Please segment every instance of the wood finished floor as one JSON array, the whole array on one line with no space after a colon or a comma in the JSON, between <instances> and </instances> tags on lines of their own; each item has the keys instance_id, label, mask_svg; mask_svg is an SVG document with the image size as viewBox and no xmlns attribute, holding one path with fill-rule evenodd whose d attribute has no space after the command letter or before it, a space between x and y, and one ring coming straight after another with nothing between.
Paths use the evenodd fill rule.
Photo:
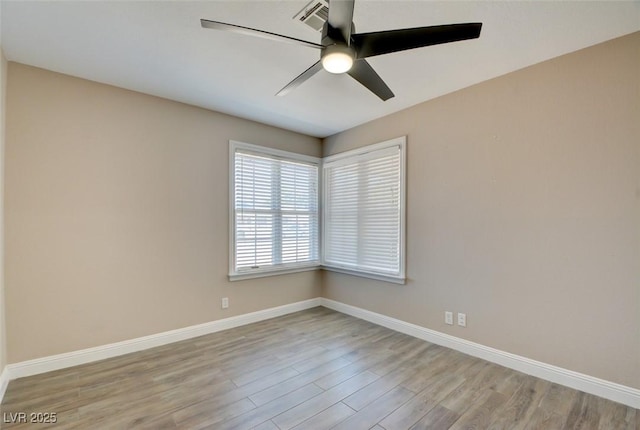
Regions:
<instances>
[{"instance_id":1,"label":"wood finished floor","mask_svg":"<svg viewBox=\"0 0 640 430\"><path fill-rule=\"evenodd\" d=\"M2 423L1 428L114 429L248 429L271 430L306 429L387 429L640 429L640 411L622 405L542 380L342 314L321 307L149 350L85 365L11 381L2 404L3 422L19 412L56 412L58 421L55 425Z\"/></svg>"}]
</instances>

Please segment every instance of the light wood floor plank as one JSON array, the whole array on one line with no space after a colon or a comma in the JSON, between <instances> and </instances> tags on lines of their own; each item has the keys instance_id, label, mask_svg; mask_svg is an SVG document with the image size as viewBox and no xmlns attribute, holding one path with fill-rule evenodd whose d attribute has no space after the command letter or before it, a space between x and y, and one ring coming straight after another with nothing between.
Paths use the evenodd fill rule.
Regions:
<instances>
[{"instance_id":1,"label":"light wood floor plank","mask_svg":"<svg viewBox=\"0 0 640 430\"><path fill-rule=\"evenodd\" d=\"M267 421L256 427L252 430L279 430L277 426L271 421Z\"/></svg>"},{"instance_id":2,"label":"light wood floor plank","mask_svg":"<svg viewBox=\"0 0 640 430\"><path fill-rule=\"evenodd\" d=\"M339 402L294 427L294 430L319 430L330 429L339 423L355 413L355 411L343 403Z\"/></svg>"},{"instance_id":3,"label":"light wood floor plank","mask_svg":"<svg viewBox=\"0 0 640 430\"><path fill-rule=\"evenodd\" d=\"M505 396L491 389L487 389L461 417L450 428L450 430L475 429L491 428L489 425L494 414L506 401Z\"/></svg>"},{"instance_id":4,"label":"light wood floor plank","mask_svg":"<svg viewBox=\"0 0 640 430\"><path fill-rule=\"evenodd\" d=\"M257 407L247 397L230 404L221 404L214 399L197 403L178 410L171 415L178 428L188 428L194 430L200 428L205 428L220 422L232 419L255 409Z\"/></svg>"},{"instance_id":5,"label":"light wood floor plank","mask_svg":"<svg viewBox=\"0 0 640 430\"><path fill-rule=\"evenodd\" d=\"M343 430L366 429L373 427L391 413L414 396L414 393L402 387L398 386L385 394L333 428L336 430Z\"/></svg>"},{"instance_id":6,"label":"light wood floor plank","mask_svg":"<svg viewBox=\"0 0 640 430\"><path fill-rule=\"evenodd\" d=\"M566 418L556 413L539 407L534 412L531 418L528 422L526 426L526 430L555 429L562 429Z\"/></svg>"},{"instance_id":7,"label":"light wood floor plank","mask_svg":"<svg viewBox=\"0 0 640 430\"><path fill-rule=\"evenodd\" d=\"M397 430L408 429L418 422L435 407L439 404L442 399L464 382L464 379L454 374L450 374L436 380L422 391L383 420L380 424L387 430Z\"/></svg>"},{"instance_id":8,"label":"light wood floor plank","mask_svg":"<svg viewBox=\"0 0 640 430\"><path fill-rule=\"evenodd\" d=\"M346 398L343 402L354 410L358 411L373 402L386 393L414 376L418 372L420 367L417 363L416 365L407 367L401 367L394 370Z\"/></svg>"},{"instance_id":9,"label":"light wood floor plank","mask_svg":"<svg viewBox=\"0 0 640 430\"><path fill-rule=\"evenodd\" d=\"M438 404L432 409L421 419L414 425L409 430L425 430L444 429L448 429L460 418L460 414L450 410L445 407Z\"/></svg>"},{"instance_id":10,"label":"light wood floor plank","mask_svg":"<svg viewBox=\"0 0 640 430\"><path fill-rule=\"evenodd\" d=\"M547 389L550 383L530 376L517 379L521 381L521 384L515 391L508 399L498 414L491 421L490 427L495 430L520 430L524 429L531 418Z\"/></svg>"},{"instance_id":11,"label":"light wood floor plank","mask_svg":"<svg viewBox=\"0 0 640 430\"><path fill-rule=\"evenodd\" d=\"M252 428L274 417L276 417L285 411L289 410L314 398L324 391L311 383L297 390L272 401L249 412L241 415L231 420L226 421L215 427L221 430L230 429L239 430Z\"/></svg>"},{"instance_id":12,"label":"light wood floor plank","mask_svg":"<svg viewBox=\"0 0 640 430\"><path fill-rule=\"evenodd\" d=\"M580 430L597 430L600 422L600 414L598 406L598 398L579 391L574 399L574 401L564 426L565 429Z\"/></svg>"},{"instance_id":13,"label":"light wood floor plank","mask_svg":"<svg viewBox=\"0 0 640 430\"><path fill-rule=\"evenodd\" d=\"M287 430L297 425L343 399L363 387L378 379L378 376L371 372L365 371L341 383L306 402L302 403L278 416L273 419L274 423L282 430Z\"/></svg>"},{"instance_id":14,"label":"light wood floor plank","mask_svg":"<svg viewBox=\"0 0 640 430\"><path fill-rule=\"evenodd\" d=\"M259 406L279 397L313 382L350 364L348 361L338 358L287 380L254 394L249 397L255 404Z\"/></svg>"}]
</instances>

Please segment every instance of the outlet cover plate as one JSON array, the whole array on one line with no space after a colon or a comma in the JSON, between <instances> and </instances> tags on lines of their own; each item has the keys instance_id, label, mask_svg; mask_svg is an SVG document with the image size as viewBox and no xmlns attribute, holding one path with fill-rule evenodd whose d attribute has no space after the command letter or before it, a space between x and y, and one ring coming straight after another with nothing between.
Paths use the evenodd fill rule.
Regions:
<instances>
[{"instance_id":1,"label":"outlet cover plate","mask_svg":"<svg viewBox=\"0 0 640 430\"><path fill-rule=\"evenodd\" d=\"M445 324L449 325L453 325L453 312L447 311L445 313Z\"/></svg>"},{"instance_id":2,"label":"outlet cover plate","mask_svg":"<svg viewBox=\"0 0 640 430\"><path fill-rule=\"evenodd\" d=\"M458 313L458 325L462 327L466 327L466 314L462 313Z\"/></svg>"}]
</instances>

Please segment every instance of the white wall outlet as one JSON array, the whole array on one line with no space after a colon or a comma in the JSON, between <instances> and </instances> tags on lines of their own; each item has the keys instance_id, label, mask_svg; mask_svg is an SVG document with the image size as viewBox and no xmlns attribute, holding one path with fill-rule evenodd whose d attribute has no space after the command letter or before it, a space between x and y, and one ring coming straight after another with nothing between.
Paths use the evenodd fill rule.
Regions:
<instances>
[{"instance_id":1,"label":"white wall outlet","mask_svg":"<svg viewBox=\"0 0 640 430\"><path fill-rule=\"evenodd\" d=\"M453 312L447 311L445 313L445 324L452 325L453 325Z\"/></svg>"},{"instance_id":2,"label":"white wall outlet","mask_svg":"<svg viewBox=\"0 0 640 430\"><path fill-rule=\"evenodd\" d=\"M229 306L229 299L225 297L221 299L221 305L222 309L227 309Z\"/></svg>"},{"instance_id":3,"label":"white wall outlet","mask_svg":"<svg viewBox=\"0 0 640 430\"><path fill-rule=\"evenodd\" d=\"M458 318L458 326L465 327L466 327L466 314L462 313L459 313L457 314Z\"/></svg>"}]
</instances>

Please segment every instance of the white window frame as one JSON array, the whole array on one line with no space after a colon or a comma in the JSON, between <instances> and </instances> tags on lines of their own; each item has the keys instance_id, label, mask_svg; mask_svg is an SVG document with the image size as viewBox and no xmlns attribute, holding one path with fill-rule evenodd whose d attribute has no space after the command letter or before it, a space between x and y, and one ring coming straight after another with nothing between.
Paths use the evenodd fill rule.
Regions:
<instances>
[{"instance_id":1,"label":"white window frame","mask_svg":"<svg viewBox=\"0 0 640 430\"><path fill-rule=\"evenodd\" d=\"M318 247L317 252L318 260L301 263L291 263L280 266L273 266L259 269L236 271L236 231L235 200L235 155L237 150L242 150L290 161L299 161L316 165L318 173L317 186L318 218L321 218L321 173L322 167L320 158L262 146L230 140L229 145L229 239L229 277L231 281L269 276L313 270L318 269L321 264L320 260L321 246L321 233L318 231ZM318 230L321 224L319 223Z\"/></svg>"},{"instance_id":2,"label":"white window frame","mask_svg":"<svg viewBox=\"0 0 640 430\"><path fill-rule=\"evenodd\" d=\"M406 247L406 136L396 138L382 142L347 151L323 158L323 173L320 175L327 180L324 171L326 163L334 161L357 157L370 152L395 147L399 147L400 151L400 189L399 193L400 217L399 248L399 272L397 277L365 270L349 268L327 263L325 259L325 250L322 244L325 244L326 222L326 200L327 186L323 181L321 199L321 248L320 246L323 269L327 270L379 280L400 284L404 284L406 280L406 259L405 261Z\"/></svg>"}]
</instances>

